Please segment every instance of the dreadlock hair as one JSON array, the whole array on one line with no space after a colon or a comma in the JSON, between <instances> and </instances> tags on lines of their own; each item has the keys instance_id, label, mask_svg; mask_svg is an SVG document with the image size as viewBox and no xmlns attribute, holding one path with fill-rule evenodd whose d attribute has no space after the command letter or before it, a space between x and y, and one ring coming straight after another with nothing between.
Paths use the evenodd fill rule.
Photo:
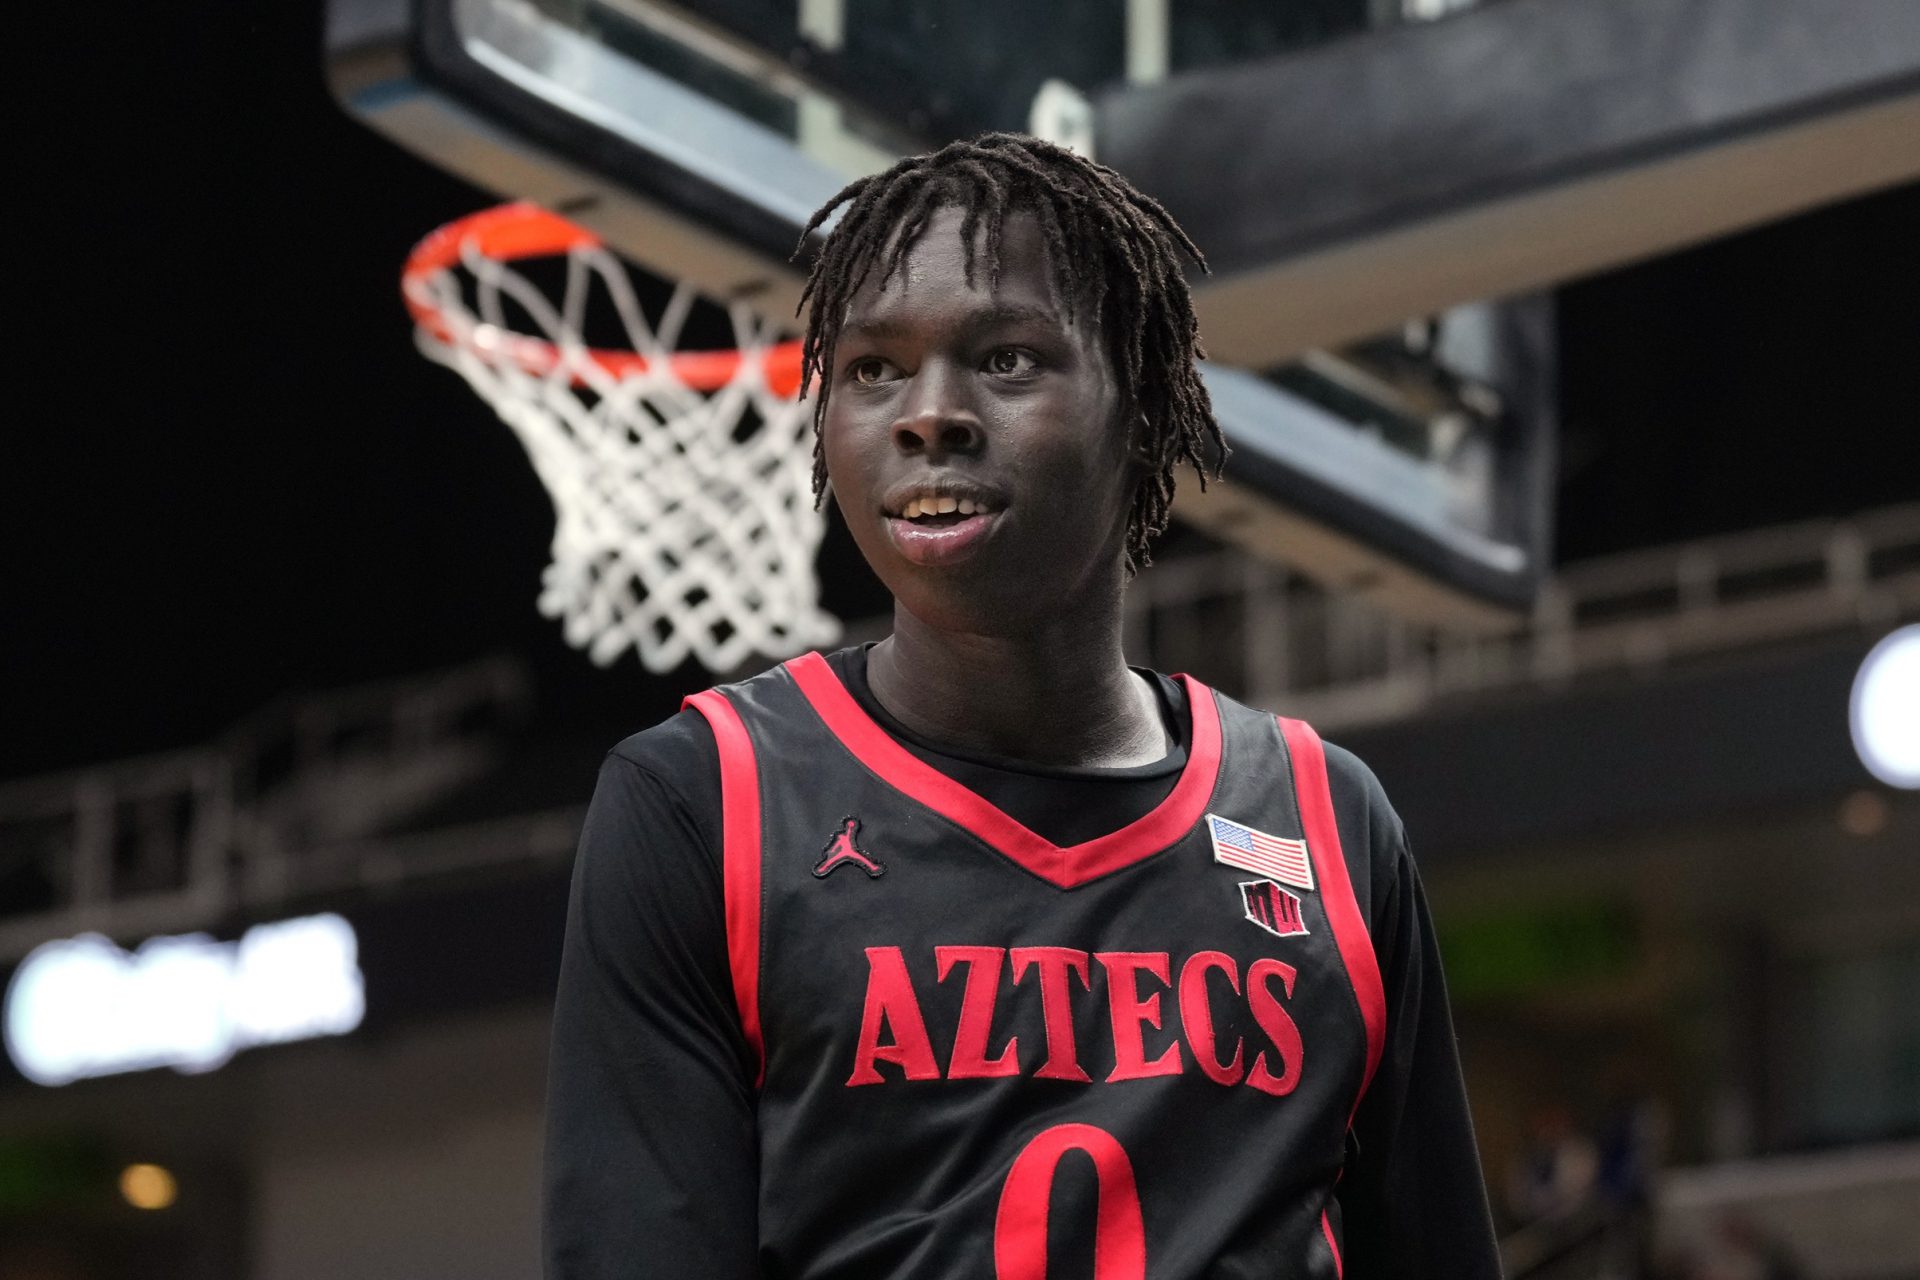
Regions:
<instances>
[{"instance_id":1,"label":"dreadlock hair","mask_svg":"<svg viewBox=\"0 0 1920 1280\"><path fill-rule=\"evenodd\" d=\"M962 209L963 265L970 286L982 256L990 288L1001 278L999 253L1006 219L1018 211L1032 212L1044 237L1054 291L1070 322L1078 311L1101 328L1116 375L1133 453L1149 468L1132 497L1125 555L1130 575L1150 562L1150 543L1167 525L1179 461L1194 466L1203 488L1210 474L1216 478L1227 450L1195 362L1204 356L1178 252L1183 251L1206 271L1205 257L1162 206L1133 187L1117 172L1043 140L1011 133L990 133L900 161L887 171L851 182L814 213L802 234L796 260L815 231L843 204L847 211L814 260L799 307L812 303L802 347L802 395L817 380L813 482L816 502L824 500L827 478L822 435L840 326L851 298L878 269L880 288L897 272L939 208Z\"/></svg>"}]
</instances>

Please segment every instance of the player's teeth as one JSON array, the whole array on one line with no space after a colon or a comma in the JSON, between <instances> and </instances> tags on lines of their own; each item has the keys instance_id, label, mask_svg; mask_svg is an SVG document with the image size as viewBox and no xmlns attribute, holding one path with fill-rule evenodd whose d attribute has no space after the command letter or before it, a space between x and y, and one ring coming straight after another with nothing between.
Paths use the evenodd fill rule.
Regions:
<instances>
[{"instance_id":1,"label":"player's teeth","mask_svg":"<svg viewBox=\"0 0 1920 1280\"><path fill-rule=\"evenodd\" d=\"M937 501L935 508L936 514L945 514L957 512L958 507L958 500L951 496L941 496Z\"/></svg>"},{"instance_id":2,"label":"player's teeth","mask_svg":"<svg viewBox=\"0 0 1920 1280\"><path fill-rule=\"evenodd\" d=\"M968 499L962 498L958 500L957 508L960 514L965 515L971 515L976 513L978 509L975 503Z\"/></svg>"},{"instance_id":3,"label":"player's teeth","mask_svg":"<svg viewBox=\"0 0 1920 1280\"><path fill-rule=\"evenodd\" d=\"M916 518L921 514L921 500L916 498L908 501L902 512L903 518L911 519Z\"/></svg>"}]
</instances>

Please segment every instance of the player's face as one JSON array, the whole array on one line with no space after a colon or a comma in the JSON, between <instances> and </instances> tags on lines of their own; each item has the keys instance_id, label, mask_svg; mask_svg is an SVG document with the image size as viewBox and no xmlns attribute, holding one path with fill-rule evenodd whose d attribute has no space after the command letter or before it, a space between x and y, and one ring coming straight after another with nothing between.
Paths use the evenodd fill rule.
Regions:
<instances>
[{"instance_id":1,"label":"player's face","mask_svg":"<svg viewBox=\"0 0 1920 1280\"><path fill-rule=\"evenodd\" d=\"M1137 477L1126 432L1117 421L1119 398L1111 363L1092 316L1069 323L1051 290L1044 238L1030 213L1010 216L1003 231L999 286L990 289L984 260L966 280L958 209L937 212L898 273L882 288L871 279L854 297L840 328L823 441L835 497L865 557L904 608L932 625L1002 634L1018 632L1121 581L1126 522Z\"/></svg>"}]
</instances>

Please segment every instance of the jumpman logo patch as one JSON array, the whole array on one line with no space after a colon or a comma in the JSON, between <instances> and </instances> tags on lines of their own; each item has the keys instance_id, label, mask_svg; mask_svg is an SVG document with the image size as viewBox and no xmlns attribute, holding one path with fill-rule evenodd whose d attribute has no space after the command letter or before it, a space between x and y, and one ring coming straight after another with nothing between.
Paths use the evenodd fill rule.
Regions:
<instances>
[{"instance_id":1,"label":"jumpman logo patch","mask_svg":"<svg viewBox=\"0 0 1920 1280\"><path fill-rule=\"evenodd\" d=\"M846 816L839 828L829 839L820 859L813 868L813 876L823 879L838 867L851 864L863 870L869 878L876 878L884 873L884 865L860 848L855 839L859 826L858 817Z\"/></svg>"}]
</instances>

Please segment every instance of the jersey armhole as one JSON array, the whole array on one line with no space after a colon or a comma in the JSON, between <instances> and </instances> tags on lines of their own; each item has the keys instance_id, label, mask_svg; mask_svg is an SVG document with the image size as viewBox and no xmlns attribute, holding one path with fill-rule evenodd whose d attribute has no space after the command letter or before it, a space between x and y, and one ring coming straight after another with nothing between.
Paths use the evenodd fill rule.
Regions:
<instances>
[{"instance_id":1,"label":"jersey armhole","mask_svg":"<svg viewBox=\"0 0 1920 1280\"><path fill-rule=\"evenodd\" d=\"M754 1088L764 1084L766 1061L758 1001L761 960L762 869L762 828L759 777L752 743L736 707L718 690L709 690L687 697L682 705L699 711L713 731L720 767L722 807L722 856L724 912L730 974L742 1031L755 1065Z\"/></svg>"},{"instance_id":2,"label":"jersey armhole","mask_svg":"<svg viewBox=\"0 0 1920 1280\"><path fill-rule=\"evenodd\" d=\"M1304 835L1321 889L1323 904L1361 1013L1366 1039L1365 1070L1349 1118L1349 1125L1375 1074L1384 1048L1386 1013L1384 985L1365 917L1354 893L1337 826L1324 750L1318 734L1302 720L1277 717L1288 751Z\"/></svg>"}]
</instances>

